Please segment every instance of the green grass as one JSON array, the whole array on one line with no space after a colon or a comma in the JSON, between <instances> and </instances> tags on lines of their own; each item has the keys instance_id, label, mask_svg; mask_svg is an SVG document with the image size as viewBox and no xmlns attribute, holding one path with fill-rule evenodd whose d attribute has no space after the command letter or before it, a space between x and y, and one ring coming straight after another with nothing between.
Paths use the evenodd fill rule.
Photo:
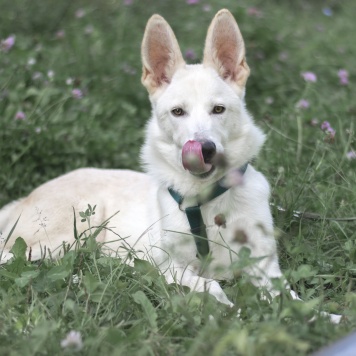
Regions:
<instances>
[{"instance_id":1,"label":"green grass","mask_svg":"<svg viewBox=\"0 0 356 356\"><path fill-rule=\"evenodd\" d=\"M25 246L20 239L16 245L16 259L0 268L0 355L69 354L60 344L70 330L80 331L84 346L78 355L151 355L306 355L336 340L356 327L356 236L355 221L345 222L325 218L356 217L356 160L347 159L346 153L356 149L355 65L356 45L354 40L356 4L353 0L328 3L334 14L326 17L322 12L324 1L210 1L211 11L202 11L203 3L188 6L185 1L134 1L130 7L118 0L32 1L14 0L0 6L0 39L16 34L15 46L7 53L0 51L0 206L26 194L43 182L75 168L86 166L139 169L138 155L150 109L146 93L140 82L140 44L147 19L154 11L163 14L175 31L183 52L193 48L199 62L208 25L214 13L222 7L228 7L236 17L246 42L248 59L252 72L247 87L247 106L267 135L267 142L255 165L269 178L272 189L272 202L285 208L286 212L274 211L281 266L289 282L306 302L290 301L285 294L269 303L260 299L258 291L245 279L226 283L224 289L237 305L230 311L209 295L192 293L178 286L168 285L148 263L138 260L130 267L121 260L102 256L94 238L89 236L84 247L74 249L58 261L46 260L33 264L26 262ZM333 325L323 319L307 324L313 308L343 314L348 317L340 326ZM295 218L292 210L315 213L321 217L318 221ZM332 141L319 127L326 119L337 132ZM350 85L341 86L336 72L343 68L349 71ZM306 83L299 74L306 71L317 73L317 83ZM298 109L295 104L302 99L310 101L309 109ZM262 16L249 15L248 8L254 6L262 11ZM81 89L84 95L80 100L72 97L73 88ZM19 110L25 112L26 120L14 119ZM74 13L82 7L86 15L78 19ZM66 32L62 39L55 34L61 30ZM66 85L67 78L73 78L73 84ZM238 307L242 310L240 318L236 318ZM311 119L318 119L316 126L311 125ZM54 72L52 79L46 74L50 71Z\"/></svg>"}]
</instances>

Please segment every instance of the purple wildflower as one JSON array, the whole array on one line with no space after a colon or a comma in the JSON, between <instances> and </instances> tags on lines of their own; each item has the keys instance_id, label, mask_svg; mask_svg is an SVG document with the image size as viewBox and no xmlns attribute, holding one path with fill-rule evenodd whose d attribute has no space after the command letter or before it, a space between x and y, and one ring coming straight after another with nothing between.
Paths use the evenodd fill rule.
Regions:
<instances>
[{"instance_id":1,"label":"purple wildflower","mask_svg":"<svg viewBox=\"0 0 356 356\"><path fill-rule=\"evenodd\" d=\"M80 89L76 88L72 90L72 94L73 98L77 99L81 99L83 97L83 93Z\"/></svg>"},{"instance_id":2,"label":"purple wildflower","mask_svg":"<svg viewBox=\"0 0 356 356\"><path fill-rule=\"evenodd\" d=\"M322 10L322 13L326 16L330 17L334 14L333 13L332 9L328 7L324 7Z\"/></svg>"},{"instance_id":3,"label":"purple wildflower","mask_svg":"<svg viewBox=\"0 0 356 356\"><path fill-rule=\"evenodd\" d=\"M124 5L129 6L133 4L133 0L124 0Z\"/></svg>"},{"instance_id":4,"label":"purple wildflower","mask_svg":"<svg viewBox=\"0 0 356 356\"><path fill-rule=\"evenodd\" d=\"M75 13L76 18L80 18L84 17L86 13L85 10L80 8L81 9L78 9Z\"/></svg>"},{"instance_id":5,"label":"purple wildflower","mask_svg":"<svg viewBox=\"0 0 356 356\"><path fill-rule=\"evenodd\" d=\"M330 140L334 140L335 134L336 134L336 130L335 129L331 127L330 123L328 121L324 121L321 125L321 129L326 133L328 134L328 139Z\"/></svg>"},{"instance_id":6,"label":"purple wildflower","mask_svg":"<svg viewBox=\"0 0 356 356\"><path fill-rule=\"evenodd\" d=\"M352 150L346 153L346 157L351 160L352 159L356 159L356 151Z\"/></svg>"},{"instance_id":7,"label":"purple wildflower","mask_svg":"<svg viewBox=\"0 0 356 356\"><path fill-rule=\"evenodd\" d=\"M310 104L309 101L306 100L306 99L302 99L298 101L296 105L297 108L301 109L305 109L309 108Z\"/></svg>"},{"instance_id":8,"label":"purple wildflower","mask_svg":"<svg viewBox=\"0 0 356 356\"><path fill-rule=\"evenodd\" d=\"M247 14L250 16L258 18L261 18L263 15L262 11L255 7L249 7L247 10Z\"/></svg>"},{"instance_id":9,"label":"purple wildflower","mask_svg":"<svg viewBox=\"0 0 356 356\"><path fill-rule=\"evenodd\" d=\"M338 72L338 76L341 77L348 77L348 71L344 69L340 69Z\"/></svg>"},{"instance_id":10,"label":"purple wildflower","mask_svg":"<svg viewBox=\"0 0 356 356\"><path fill-rule=\"evenodd\" d=\"M329 122L328 121L324 121L323 123L322 121L321 128L324 132L325 131L331 128L331 126Z\"/></svg>"},{"instance_id":11,"label":"purple wildflower","mask_svg":"<svg viewBox=\"0 0 356 356\"><path fill-rule=\"evenodd\" d=\"M25 120L26 118L26 114L22 111L18 111L15 116L15 119L18 120Z\"/></svg>"},{"instance_id":12,"label":"purple wildflower","mask_svg":"<svg viewBox=\"0 0 356 356\"><path fill-rule=\"evenodd\" d=\"M343 85L348 85L348 78L346 77L342 77L344 78L340 78L340 84Z\"/></svg>"},{"instance_id":13,"label":"purple wildflower","mask_svg":"<svg viewBox=\"0 0 356 356\"><path fill-rule=\"evenodd\" d=\"M200 0L186 0L186 3L189 5L198 4Z\"/></svg>"},{"instance_id":14,"label":"purple wildflower","mask_svg":"<svg viewBox=\"0 0 356 356\"><path fill-rule=\"evenodd\" d=\"M193 60L196 59L196 55L194 50L192 49L187 49L185 53L185 58L189 60Z\"/></svg>"},{"instance_id":15,"label":"purple wildflower","mask_svg":"<svg viewBox=\"0 0 356 356\"><path fill-rule=\"evenodd\" d=\"M336 132L332 127L327 130L326 129L327 134L328 132L329 138L334 139Z\"/></svg>"},{"instance_id":16,"label":"purple wildflower","mask_svg":"<svg viewBox=\"0 0 356 356\"><path fill-rule=\"evenodd\" d=\"M56 33L56 38L59 39L63 39L65 36L65 31L63 30L58 30Z\"/></svg>"},{"instance_id":17,"label":"purple wildflower","mask_svg":"<svg viewBox=\"0 0 356 356\"><path fill-rule=\"evenodd\" d=\"M13 46L15 43L16 36L14 35L12 35L7 38L1 41L0 45L0 49L4 52L8 52Z\"/></svg>"},{"instance_id":18,"label":"purple wildflower","mask_svg":"<svg viewBox=\"0 0 356 356\"><path fill-rule=\"evenodd\" d=\"M348 85L349 81L349 74L347 70L343 69L342 69L338 71L338 75L340 82L341 85Z\"/></svg>"},{"instance_id":19,"label":"purple wildflower","mask_svg":"<svg viewBox=\"0 0 356 356\"><path fill-rule=\"evenodd\" d=\"M302 72L301 74L304 80L308 82L315 82L317 81L317 77L315 73L311 72Z\"/></svg>"},{"instance_id":20,"label":"purple wildflower","mask_svg":"<svg viewBox=\"0 0 356 356\"><path fill-rule=\"evenodd\" d=\"M66 338L62 340L60 344L62 348L67 349L77 350L78 351L82 349L83 348L83 344L82 339L80 332L76 331L70 331L66 336Z\"/></svg>"}]
</instances>

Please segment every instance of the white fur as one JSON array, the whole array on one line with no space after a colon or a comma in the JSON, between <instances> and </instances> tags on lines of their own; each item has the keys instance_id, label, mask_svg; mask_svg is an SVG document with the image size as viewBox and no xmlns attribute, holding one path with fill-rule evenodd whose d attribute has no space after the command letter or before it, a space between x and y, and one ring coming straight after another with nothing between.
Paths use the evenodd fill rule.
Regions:
<instances>
[{"instance_id":1,"label":"white fur","mask_svg":"<svg viewBox=\"0 0 356 356\"><path fill-rule=\"evenodd\" d=\"M233 278L233 272L230 268L242 246L249 247L252 257L265 257L247 270L256 286L266 286L272 293L271 278L281 276L273 233L273 224L269 206L269 186L264 176L249 165L243 177L243 183L232 187L224 194L202 206L201 210L206 225L212 257L212 263L202 271L201 262L196 256L196 248L185 214L169 194L167 188L172 187L185 197L183 207L196 204L196 196L231 170L239 168L256 156L264 141L264 135L255 125L244 104L245 83L250 72L245 60L244 43L234 18L227 10L222 10L215 17L209 29L205 48L203 65L185 65L172 30L162 17L155 15L148 22L142 46L143 73L142 81L148 90L152 106L152 116L146 127L146 138L142 151L142 161L147 174L123 170L79 169L48 182L35 190L26 198L7 206L0 211L0 220L3 239L7 237L17 218L22 215L12 236L3 250L2 263L12 257L9 251L17 236L23 237L32 251L32 260L40 259L45 246L56 256L60 255L62 242L73 243L73 206L75 210L79 234L88 227L80 221L79 212L85 210L88 204L97 205L96 213L93 217L92 226L98 225L119 210L117 215L110 219L109 230L103 230L97 238L109 251L124 257L129 249L134 248L139 257L148 259L157 265L169 283L174 281L198 291L207 290L221 302L232 306L216 279ZM209 140L214 142L218 153L224 155L228 166L219 167L207 178L196 177L182 167L182 146L189 140ZM218 214L224 214L227 227L217 226L213 221ZM211 111L215 105L223 105L227 110L218 116ZM177 118L170 112L177 107L182 108L186 115ZM243 232L247 238L245 242L236 239L237 232Z\"/></svg>"}]
</instances>

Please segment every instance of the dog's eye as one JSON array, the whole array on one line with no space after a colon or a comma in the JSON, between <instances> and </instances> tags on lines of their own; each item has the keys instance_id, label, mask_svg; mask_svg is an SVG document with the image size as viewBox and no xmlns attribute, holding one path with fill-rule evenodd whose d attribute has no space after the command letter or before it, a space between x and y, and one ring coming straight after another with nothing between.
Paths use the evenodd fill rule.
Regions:
<instances>
[{"instance_id":1,"label":"dog's eye","mask_svg":"<svg viewBox=\"0 0 356 356\"><path fill-rule=\"evenodd\" d=\"M218 105L214 106L214 107L212 111L213 114L221 114L225 111L225 107L221 105Z\"/></svg>"},{"instance_id":2,"label":"dog's eye","mask_svg":"<svg viewBox=\"0 0 356 356\"><path fill-rule=\"evenodd\" d=\"M185 114L184 110L181 108L174 108L171 112L173 115L177 117L182 116Z\"/></svg>"}]
</instances>

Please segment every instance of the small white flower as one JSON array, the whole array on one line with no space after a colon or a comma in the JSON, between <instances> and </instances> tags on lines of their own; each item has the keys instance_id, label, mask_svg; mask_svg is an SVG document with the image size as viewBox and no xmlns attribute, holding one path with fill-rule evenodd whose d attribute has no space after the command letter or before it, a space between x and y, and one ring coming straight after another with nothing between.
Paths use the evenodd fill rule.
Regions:
<instances>
[{"instance_id":1,"label":"small white flower","mask_svg":"<svg viewBox=\"0 0 356 356\"><path fill-rule=\"evenodd\" d=\"M66 84L68 85L72 85L73 83L73 78L70 78L70 77L66 79Z\"/></svg>"},{"instance_id":2,"label":"small white flower","mask_svg":"<svg viewBox=\"0 0 356 356\"><path fill-rule=\"evenodd\" d=\"M273 104L274 100L273 97L268 97L265 99L265 103L269 105Z\"/></svg>"},{"instance_id":3,"label":"small white flower","mask_svg":"<svg viewBox=\"0 0 356 356\"><path fill-rule=\"evenodd\" d=\"M78 284L79 282L79 276L77 274L73 274L75 275L72 275L72 283L74 284Z\"/></svg>"},{"instance_id":4,"label":"small white flower","mask_svg":"<svg viewBox=\"0 0 356 356\"><path fill-rule=\"evenodd\" d=\"M83 344L81 335L79 331L76 331L72 330L67 334L65 339L62 340L60 344L62 348L75 350L78 351L82 349L83 348Z\"/></svg>"},{"instance_id":5,"label":"small white flower","mask_svg":"<svg viewBox=\"0 0 356 356\"><path fill-rule=\"evenodd\" d=\"M312 118L310 122L311 126L315 126L314 127L318 126L319 122L320 121L316 118Z\"/></svg>"},{"instance_id":6,"label":"small white flower","mask_svg":"<svg viewBox=\"0 0 356 356\"><path fill-rule=\"evenodd\" d=\"M85 35L91 35L93 33L94 29L95 28L91 25L89 25L85 27L84 31Z\"/></svg>"},{"instance_id":7,"label":"small white flower","mask_svg":"<svg viewBox=\"0 0 356 356\"><path fill-rule=\"evenodd\" d=\"M352 150L348 152L347 153L346 155L349 160L356 159L356 151Z\"/></svg>"},{"instance_id":8,"label":"small white flower","mask_svg":"<svg viewBox=\"0 0 356 356\"><path fill-rule=\"evenodd\" d=\"M54 72L53 70L49 70L47 73L48 78L51 79L53 78L55 73Z\"/></svg>"},{"instance_id":9,"label":"small white flower","mask_svg":"<svg viewBox=\"0 0 356 356\"><path fill-rule=\"evenodd\" d=\"M37 80L43 79L41 78L43 77L42 73L38 72L35 72L32 77L32 79L36 81Z\"/></svg>"},{"instance_id":10,"label":"small white flower","mask_svg":"<svg viewBox=\"0 0 356 356\"><path fill-rule=\"evenodd\" d=\"M284 174L285 170L286 169L282 166L279 166L278 169L278 173L280 174Z\"/></svg>"},{"instance_id":11,"label":"small white flower","mask_svg":"<svg viewBox=\"0 0 356 356\"><path fill-rule=\"evenodd\" d=\"M32 65L36 64L36 59L34 58L29 58L27 62L27 64L30 66L34 66Z\"/></svg>"}]
</instances>

